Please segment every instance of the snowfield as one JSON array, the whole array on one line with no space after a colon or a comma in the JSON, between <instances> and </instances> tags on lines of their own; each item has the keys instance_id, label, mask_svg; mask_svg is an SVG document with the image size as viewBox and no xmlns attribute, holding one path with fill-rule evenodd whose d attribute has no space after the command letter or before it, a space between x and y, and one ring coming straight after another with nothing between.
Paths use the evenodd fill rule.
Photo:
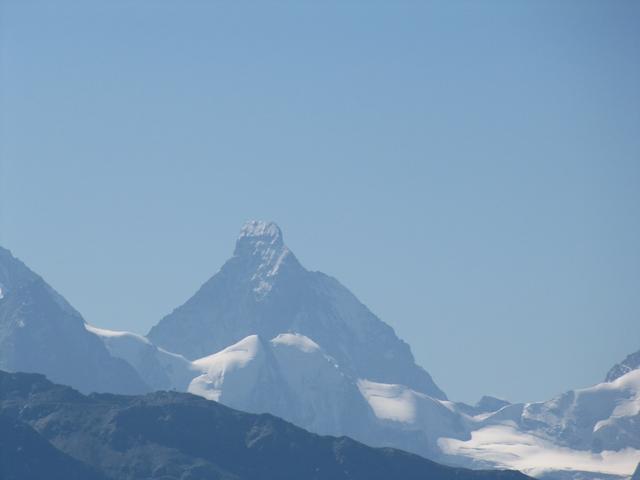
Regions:
<instances>
[{"instance_id":1,"label":"snowfield","mask_svg":"<svg viewBox=\"0 0 640 480\"><path fill-rule=\"evenodd\" d=\"M629 477L640 461L640 450L628 448L618 451L604 451L596 453L559 446L548 439L520 431L516 426L506 424L486 426L471 432L471 440L465 441L449 438L440 438L439 444L444 453L455 456L464 456L478 461L478 465L486 464L501 468L517 469L533 477L539 477L549 473L559 471L614 475L622 477Z\"/></svg>"}]
</instances>

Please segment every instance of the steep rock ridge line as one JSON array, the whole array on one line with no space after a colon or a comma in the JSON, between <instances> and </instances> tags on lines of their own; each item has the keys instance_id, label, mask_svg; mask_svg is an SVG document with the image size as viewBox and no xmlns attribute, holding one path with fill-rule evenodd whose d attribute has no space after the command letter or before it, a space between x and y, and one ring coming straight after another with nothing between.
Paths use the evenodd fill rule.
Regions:
<instances>
[{"instance_id":1,"label":"steep rock ridge line","mask_svg":"<svg viewBox=\"0 0 640 480\"><path fill-rule=\"evenodd\" d=\"M73 386L84 392L94 392L141 393L149 389L132 367L126 362L109 354L102 342L85 329L85 323L81 315L59 294L40 277L12 255L8 250L0 248L0 283L2 290L0 301L0 370L35 372L46 374L52 380Z\"/></svg>"}]
</instances>

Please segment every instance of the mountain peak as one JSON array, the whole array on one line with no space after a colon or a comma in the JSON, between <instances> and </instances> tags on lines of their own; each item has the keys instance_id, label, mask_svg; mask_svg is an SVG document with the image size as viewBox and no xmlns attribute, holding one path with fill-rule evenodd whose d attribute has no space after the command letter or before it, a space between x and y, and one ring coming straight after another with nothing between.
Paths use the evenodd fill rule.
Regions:
<instances>
[{"instance_id":1,"label":"mountain peak","mask_svg":"<svg viewBox=\"0 0 640 480\"><path fill-rule=\"evenodd\" d=\"M265 250L276 249L281 249L284 245L282 231L276 223L270 221L254 220L249 220L242 227L236 243L234 255L251 255Z\"/></svg>"},{"instance_id":2,"label":"mountain peak","mask_svg":"<svg viewBox=\"0 0 640 480\"><path fill-rule=\"evenodd\" d=\"M289 268L293 266L302 268L293 254L284 244L282 232L276 223L267 221L251 220L245 223L236 242L233 259L227 264L244 278L248 278L256 295L256 299L264 299L272 289L276 278L282 267Z\"/></svg>"},{"instance_id":3,"label":"mountain peak","mask_svg":"<svg viewBox=\"0 0 640 480\"><path fill-rule=\"evenodd\" d=\"M631 371L640 368L640 350L627 356L621 363L614 365L608 373L605 379L605 382L611 382Z\"/></svg>"}]
</instances>

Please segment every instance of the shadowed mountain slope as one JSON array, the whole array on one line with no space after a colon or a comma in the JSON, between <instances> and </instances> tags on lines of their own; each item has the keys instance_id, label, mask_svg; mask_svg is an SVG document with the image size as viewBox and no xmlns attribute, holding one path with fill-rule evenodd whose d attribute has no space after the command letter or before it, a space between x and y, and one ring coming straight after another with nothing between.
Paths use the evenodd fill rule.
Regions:
<instances>
[{"instance_id":1,"label":"shadowed mountain slope","mask_svg":"<svg viewBox=\"0 0 640 480\"><path fill-rule=\"evenodd\" d=\"M142 396L123 396L107 394L95 394L84 396L70 388L53 384L40 375L28 374L12 374L0 372L0 414L29 425L60 451L99 470L107 477L115 480L162 479L283 479L368 480L398 478L404 479L475 480L487 479L516 480L529 478L519 472L509 471L474 471L443 466L414 455L391 449L375 449L349 439L315 435L271 415L247 414L189 394L170 392L159 392Z\"/></svg>"}]
</instances>

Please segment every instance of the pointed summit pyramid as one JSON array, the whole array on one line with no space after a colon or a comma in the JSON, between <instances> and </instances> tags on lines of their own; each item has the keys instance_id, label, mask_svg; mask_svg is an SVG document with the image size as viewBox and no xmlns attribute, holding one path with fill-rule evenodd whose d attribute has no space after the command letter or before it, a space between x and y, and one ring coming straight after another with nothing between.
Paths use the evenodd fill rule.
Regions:
<instances>
[{"instance_id":1,"label":"pointed summit pyramid","mask_svg":"<svg viewBox=\"0 0 640 480\"><path fill-rule=\"evenodd\" d=\"M314 340L345 369L355 376L381 382L400 383L440 399L446 398L427 372L416 364L408 345L397 337L393 329L378 318L349 291L335 279L322 273L307 271L284 243L281 229L273 222L249 221L242 228L236 244L233 257L184 304L162 319L149 333L148 337L158 346L192 359L200 358L221 350L252 334L270 339L284 332L296 332Z\"/></svg>"},{"instance_id":2,"label":"pointed summit pyramid","mask_svg":"<svg viewBox=\"0 0 640 480\"><path fill-rule=\"evenodd\" d=\"M300 272L304 270L293 254L284 243L282 233L279 227L273 222L257 221L253 220L245 223L236 242L234 257L226 264L233 263L235 267L235 273L248 279L256 300L260 301L268 295L280 274L282 269Z\"/></svg>"},{"instance_id":3,"label":"pointed summit pyramid","mask_svg":"<svg viewBox=\"0 0 640 480\"><path fill-rule=\"evenodd\" d=\"M240 232L236 245L235 255L242 255L243 251L256 252L256 251L272 249L282 249L284 245L282 233L278 225L273 222L250 220L244 224Z\"/></svg>"}]
</instances>

